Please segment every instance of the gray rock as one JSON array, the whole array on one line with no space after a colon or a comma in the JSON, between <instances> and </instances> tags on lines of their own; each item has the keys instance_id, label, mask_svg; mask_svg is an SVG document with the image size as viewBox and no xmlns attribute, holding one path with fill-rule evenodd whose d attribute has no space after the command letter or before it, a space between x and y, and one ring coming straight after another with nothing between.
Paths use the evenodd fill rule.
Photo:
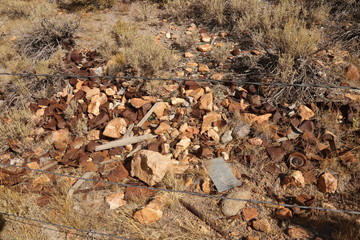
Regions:
<instances>
[{"instance_id":1,"label":"gray rock","mask_svg":"<svg viewBox=\"0 0 360 240\"><path fill-rule=\"evenodd\" d=\"M227 131L223 134L221 138L221 142L224 144L228 143L233 140L232 134L232 130L229 130Z\"/></svg>"},{"instance_id":2,"label":"gray rock","mask_svg":"<svg viewBox=\"0 0 360 240\"><path fill-rule=\"evenodd\" d=\"M224 199L221 203L221 210L224 215L228 217L233 216L239 213L245 206L247 202L245 201L239 201L227 199ZM247 199L250 199L252 194L250 190L245 188L240 188L232 192L227 195L228 198Z\"/></svg>"},{"instance_id":3,"label":"gray rock","mask_svg":"<svg viewBox=\"0 0 360 240\"><path fill-rule=\"evenodd\" d=\"M251 125L243 122L241 122L234 128L232 132L232 136L238 139L242 139L246 137L250 132Z\"/></svg>"}]
</instances>

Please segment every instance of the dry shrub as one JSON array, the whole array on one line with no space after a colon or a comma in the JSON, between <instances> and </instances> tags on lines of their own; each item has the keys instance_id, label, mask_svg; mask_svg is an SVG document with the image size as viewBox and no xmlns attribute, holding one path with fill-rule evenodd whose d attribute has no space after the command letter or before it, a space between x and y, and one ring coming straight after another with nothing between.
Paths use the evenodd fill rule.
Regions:
<instances>
[{"instance_id":1,"label":"dry shrub","mask_svg":"<svg viewBox=\"0 0 360 240\"><path fill-rule=\"evenodd\" d=\"M12 1L2 1L0 7L0 15L8 17L9 19L13 19L26 18L30 16L31 12L31 8L28 3L29 2L25 1L14 0Z\"/></svg>"},{"instance_id":2,"label":"dry shrub","mask_svg":"<svg viewBox=\"0 0 360 240\"><path fill-rule=\"evenodd\" d=\"M163 71L171 70L174 64L174 59L171 51L159 43L155 42L155 39L149 36L140 35L136 30L136 27L128 24L120 20L116 26L115 25L114 32L115 38L119 49L117 53L112 57L110 66L109 67L110 74L114 74L118 71L125 71L138 76L155 76L159 74Z\"/></svg>"},{"instance_id":3,"label":"dry shrub","mask_svg":"<svg viewBox=\"0 0 360 240\"><path fill-rule=\"evenodd\" d=\"M32 141L27 140L27 138L32 136L35 127L35 123L33 119L33 115L29 109L22 107L24 108L17 109L13 108L6 113L1 115L0 130L0 142L2 146L7 145L7 140L17 140L21 142L20 147L27 146L25 145Z\"/></svg>"},{"instance_id":4,"label":"dry shrub","mask_svg":"<svg viewBox=\"0 0 360 240\"><path fill-rule=\"evenodd\" d=\"M78 21L68 17L59 16L48 19L43 18L38 22L26 33L21 36L17 41L17 46L24 54L32 59L37 60L47 59L51 57L51 55L57 51L60 46L66 47L73 44L73 36L78 26Z\"/></svg>"},{"instance_id":5,"label":"dry shrub","mask_svg":"<svg viewBox=\"0 0 360 240\"><path fill-rule=\"evenodd\" d=\"M83 9L88 10L94 10L101 9L110 8L114 5L114 0L56 0L56 4L57 3L59 8L62 8L70 11L74 11Z\"/></svg>"}]
</instances>

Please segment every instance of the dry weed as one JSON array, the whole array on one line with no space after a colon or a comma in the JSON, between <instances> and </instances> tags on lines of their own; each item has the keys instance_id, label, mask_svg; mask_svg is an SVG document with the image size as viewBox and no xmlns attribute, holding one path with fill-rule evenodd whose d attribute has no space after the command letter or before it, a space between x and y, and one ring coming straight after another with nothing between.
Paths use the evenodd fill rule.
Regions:
<instances>
[{"instance_id":1,"label":"dry weed","mask_svg":"<svg viewBox=\"0 0 360 240\"><path fill-rule=\"evenodd\" d=\"M174 63L174 59L171 51L157 42L150 36L142 36L136 31L136 27L120 20L114 29L114 33L117 43L120 48L118 53L113 57L112 66L108 68L118 71L120 70L128 72L138 76L155 76L164 71L172 69Z\"/></svg>"},{"instance_id":2,"label":"dry weed","mask_svg":"<svg viewBox=\"0 0 360 240\"><path fill-rule=\"evenodd\" d=\"M88 10L97 10L101 9L110 8L114 5L114 0L56 0L56 4L57 3L59 8L62 8L71 11L75 11L83 9Z\"/></svg>"},{"instance_id":3,"label":"dry weed","mask_svg":"<svg viewBox=\"0 0 360 240\"><path fill-rule=\"evenodd\" d=\"M78 26L78 21L75 20L68 17L59 16L48 19L42 18L38 23L34 24L32 28L26 33L21 36L17 41L17 46L19 50L32 59L36 60L40 60L49 59L53 53L57 51L60 46L65 48L73 44L73 36Z\"/></svg>"}]
</instances>

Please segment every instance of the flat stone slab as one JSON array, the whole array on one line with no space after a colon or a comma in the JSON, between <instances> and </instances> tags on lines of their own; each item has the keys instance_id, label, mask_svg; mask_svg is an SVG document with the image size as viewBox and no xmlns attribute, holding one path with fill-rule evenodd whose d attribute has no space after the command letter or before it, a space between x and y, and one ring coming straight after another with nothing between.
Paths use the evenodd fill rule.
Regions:
<instances>
[{"instance_id":1,"label":"flat stone slab","mask_svg":"<svg viewBox=\"0 0 360 240\"><path fill-rule=\"evenodd\" d=\"M215 185L218 191L221 192L225 191L234 187L240 186L242 184L234 175L229 167L226 163L223 158L214 158L216 159L208 160L204 161L204 165L211 178Z\"/></svg>"}]
</instances>

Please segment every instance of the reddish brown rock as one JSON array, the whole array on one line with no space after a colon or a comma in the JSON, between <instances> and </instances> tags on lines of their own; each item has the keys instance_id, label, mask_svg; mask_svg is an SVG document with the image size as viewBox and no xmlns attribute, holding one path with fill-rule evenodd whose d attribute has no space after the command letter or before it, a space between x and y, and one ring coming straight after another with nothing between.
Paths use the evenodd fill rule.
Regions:
<instances>
[{"instance_id":1,"label":"reddish brown rock","mask_svg":"<svg viewBox=\"0 0 360 240\"><path fill-rule=\"evenodd\" d=\"M103 133L103 135L108 137L115 138L119 138L126 132L127 124L124 118L116 118L112 120L107 124Z\"/></svg>"},{"instance_id":2,"label":"reddish brown rock","mask_svg":"<svg viewBox=\"0 0 360 240\"><path fill-rule=\"evenodd\" d=\"M149 185L152 186L161 181L171 166L172 162L171 161L171 156L164 156L157 152L146 150L141 150L135 154L131 162L131 176L135 176Z\"/></svg>"},{"instance_id":3,"label":"reddish brown rock","mask_svg":"<svg viewBox=\"0 0 360 240\"><path fill-rule=\"evenodd\" d=\"M332 174L327 172L327 173L322 174L318 180L317 185L318 189L322 192L332 193L336 193L335 192L337 188L338 181L337 180Z\"/></svg>"},{"instance_id":4,"label":"reddish brown rock","mask_svg":"<svg viewBox=\"0 0 360 240\"><path fill-rule=\"evenodd\" d=\"M127 178L129 174L125 167L121 164L119 162L118 166L109 173L106 178L111 182L120 182Z\"/></svg>"},{"instance_id":5,"label":"reddish brown rock","mask_svg":"<svg viewBox=\"0 0 360 240\"><path fill-rule=\"evenodd\" d=\"M136 187L128 186L125 191L125 199L130 200L136 202L140 201L141 202L146 201L147 199L155 194L155 190L153 190L145 188L140 188Z\"/></svg>"},{"instance_id":6,"label":"reddish brown rock","mask_svg":"<svg viewBox=\"0 0 360 240\"><path fill-rule=\"evenodd\" d=\"M269 233L271 230L271 226L269 222L267 221L269 220L263 219L259 219L261 220L257 220L253 221L253 228L258 231Z\"/></svg>"},{"instance_id":7,"label":"reddish brown rock","mask_svg":"<svg viewBox=\"0 0 360 240\"><path fill-rule=\"evenodd\" d=\"M242 215L245 220L248 221L253 220L251 219L256 219L258 216L258 212L256 208L244 208L242 211Z\"/></svg>"},{"instance_id":8,"label":"reddish brown rock","mask_svg":"<svg viewBox=\"0 0 360 240\"><path fill-rule=\"evenodd\" d=\"M285 156L286 152L283 148L277 147L270 147L266 148L266 150L268 153L271 159L277 162L282 161L283 157Z\"/></svg>"},{"instance_id":9,"label":"reddish brown rock","mask_svg":"<svg viewBox=\"0 0 360 240\"><path fill-rule=\"evenodd\" d=\"M346 77L346 78L353 81L357 81L360 80L360 74L358 68L356 67L352 64L347 68Z\"/></svg>"},{"instance_id":10,"label":"reddish brown rock","mask_svg":"<svg viewBox=\"0 0 360 240\"><path fill-rule=\"evenodd\" d=\"M292 211L288 208L282 208L275 211L277 212L275 214L278 219L283 220L291 219L293 216L293 215Z\"/></svg>"}]
</instances>

